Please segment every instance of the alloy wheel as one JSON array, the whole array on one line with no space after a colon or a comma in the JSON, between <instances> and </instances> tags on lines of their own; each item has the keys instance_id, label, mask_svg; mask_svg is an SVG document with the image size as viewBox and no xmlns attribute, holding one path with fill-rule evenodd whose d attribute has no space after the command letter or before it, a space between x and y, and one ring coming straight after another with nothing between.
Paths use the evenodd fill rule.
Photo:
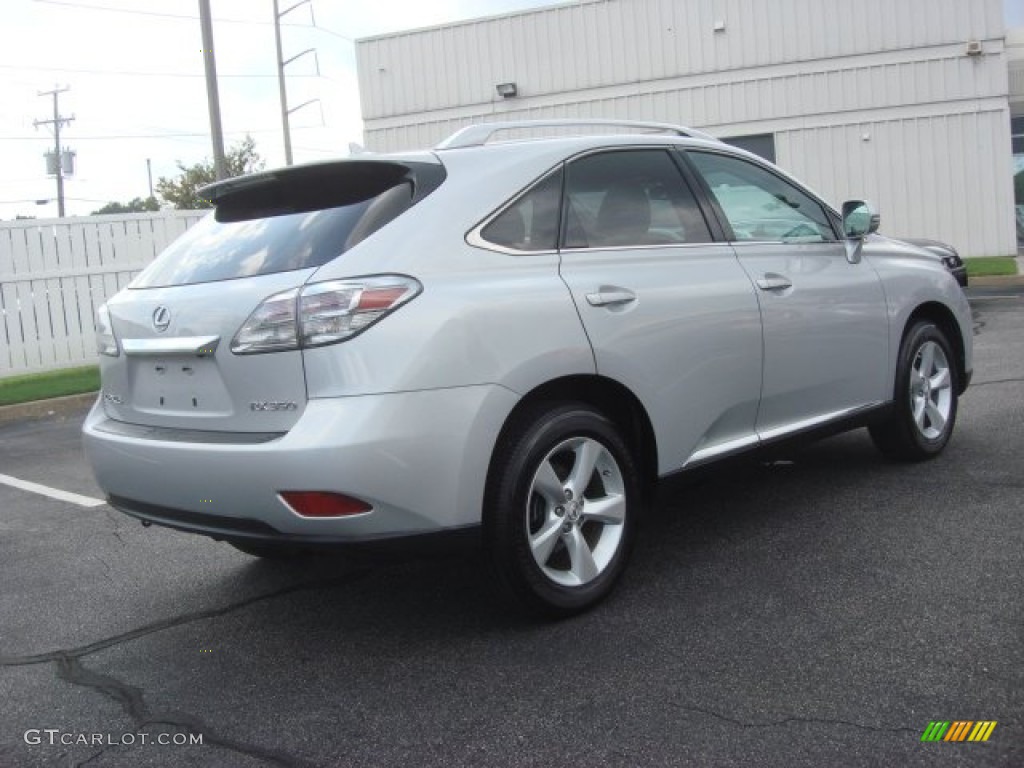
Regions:
<instances>
[{"instance_id":1,"label":"alloy wheel","mask_svg":"<svg viewBox=\"0 0 1024 768\"><path fill-rule=\"evenodd\" d=\"M535 472L527 499L527 533L531 554L545 576L559 585L573 587L588 584L602 574L612 561L622 542L627 505L622 471L610 451L597 440L587 437L573 437L560 443L543 458Z\"/></svg>"},{"instance_id":2,"label":"alloy wheel","mask_svg":"<svg viewBox=\"0 0 1024 768\"><path fill-rule=\"evenodd\" d=\"M933 440L942 435L950 416L953 401L951 372L947 357L941 346L934 341L929 340L922 344L915 355L911 367L909 379L909 393L912 417L919 432L927 439Z\"/></svg>"}]
</instances>

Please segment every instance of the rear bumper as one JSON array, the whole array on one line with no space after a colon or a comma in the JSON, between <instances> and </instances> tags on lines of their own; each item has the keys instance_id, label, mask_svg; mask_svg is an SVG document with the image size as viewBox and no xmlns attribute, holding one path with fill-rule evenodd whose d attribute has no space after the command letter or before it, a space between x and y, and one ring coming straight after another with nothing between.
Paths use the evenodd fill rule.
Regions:
<instances>
[{"instance_id":1,"label":"rear bumper","mask_svg":"<svg viewBox=\"0 0 1024 768\"><path fill-rule=\"evenodd\" d=\"M148 525L156 525L208 536L215 540L280 544L300 548L353 551L370 554L407 553L411 552L427 554L455 552L480 547L482 540L482 527L478 525L442 529L435 532L392 535L358 538L284 533L259 520L196 513L163 507L110 495L108 502L112 507Z\"/></svg>"},{"instance_id":2,"label":"rear bumper","mask_svg":"<svg viewBox=\"0 0 1024 768\"><path fill-rule=\"evenodd\" d=\"M107 418L99 402L92 408L83 427L85 451L99 483L113 507L149 522L220 538L287 542L307 545L370 542L399 537L458 531L479 524L487 469L498 431L519 397L501 386L487 385L379 395L311 400L296 425L284 435L234 442L226 434L159 430L140 436L139 429L121 429ZM344 518L314 519L298 516L277 494L289 490L335 491L365 500L374 508L369 512Z\"/></svg>"}]
</instances>

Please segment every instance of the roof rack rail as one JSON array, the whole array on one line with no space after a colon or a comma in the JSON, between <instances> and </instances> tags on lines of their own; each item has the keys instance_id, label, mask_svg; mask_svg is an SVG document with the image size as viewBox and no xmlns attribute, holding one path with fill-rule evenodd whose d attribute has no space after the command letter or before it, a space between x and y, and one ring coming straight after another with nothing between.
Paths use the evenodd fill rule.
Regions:
<instances>
[{"instance_id":1,"label":"roof rack rail","mask_svg":"<svg viewBox=\"0 0 1024 768\"><path fill-rule=\"evenodd\" d=\"M566 128L592 126L597 127L613 127L632 128L645 133L670 133L678 136L713 141L719 141L715 137L697 130L686 127L664 123L608 119L544 119L532 120L493 122L471 125L461 129L434 147L439 150L479 146L485 145L495 133L506 130L541 128Z\"/></svg>"}]
</instances>

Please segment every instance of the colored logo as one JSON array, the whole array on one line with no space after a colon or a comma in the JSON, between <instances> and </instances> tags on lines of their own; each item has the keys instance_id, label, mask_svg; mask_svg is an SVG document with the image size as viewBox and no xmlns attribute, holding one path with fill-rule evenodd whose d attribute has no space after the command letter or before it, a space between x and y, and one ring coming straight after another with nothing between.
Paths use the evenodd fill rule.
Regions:
<instances>
[{"instance_id":1,"label":"colored logo","mask_svg":"<svg viewBox=\"0 0 1024 768\"><path fill-rule=\"evenodd\" d=\"M921 741L926 742L948 741L959 742L967 741L974 742L980 742L987 741L997 725L997 721L931 721L922 734Z\"/></svg>"}]
</instances>

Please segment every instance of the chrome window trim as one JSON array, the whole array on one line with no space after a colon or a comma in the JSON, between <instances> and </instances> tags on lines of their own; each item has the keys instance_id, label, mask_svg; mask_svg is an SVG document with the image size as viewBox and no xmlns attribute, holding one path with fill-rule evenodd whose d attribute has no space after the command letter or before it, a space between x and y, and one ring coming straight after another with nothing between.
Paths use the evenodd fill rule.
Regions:
<instances>
[{"instance_id":1,"label":"chrome window trim","mask_svg":"<svg viewBox=\"0 0 1024 768\"><path fill-rule=\"evenodd\" d=\"M568 156L540 176L517 195L506 202L471 229L465 236L466 243L474 247L506 255L519 256L548 255L581 250L599 250L598 248L566 249L519 250L491 242L482 237L482 230L554 173L565 170L569 163L592 155L620 151L661 150L671 153L680 144L659 142L648 144L635 144L607 145L589 148ZM660 246L634 246L638 247L662 247ZM719 242L710 239L708 243Z\"/></svg>"},{"instance_id":2,"label":"chrome window trim","mask_svg":"<svg viewBox=\"0 0 1024 768\"><path fill-rule=\"evenodd\" d=\"M543 173L536 179L512 198L508 200L467 232L464 239L468 245L490 251L513 256L548 255L558 255L557 242L555 249L526 250L515 249L489 241L482 237L482 230L525 197L552 175L564 170L565 162L564 160Z\"/></svg>"},{"instance_id":3,"label":"chrome window trim","mask_svg":"<svg viewBox=\"0 0 1024 768\"><path fill-rule=\"evenodd\" d=\"M724 241L709 240L701 243L675 243L632 245L602 246L567 248L561 249L559 253L566 254L596 252L646 250L705 248L709 246L724 246L730 244Z\"/></svg>"},{"instance_id":4,"label":"chrome window trim","mask_svg":"<svg viewBox=\"0 0 1024 768\"><path fill-rule=\"evenodd\" d=\"M480 225L466 235L465 240L471 246L490 251L513 256L556 255L560 252L557 249L553 250L519 250L496 244L486 240L480 235L480 231L491 223L492 220L506 210L504 209L494 216L486 220Z\"/></svg>"}]
</instances>

